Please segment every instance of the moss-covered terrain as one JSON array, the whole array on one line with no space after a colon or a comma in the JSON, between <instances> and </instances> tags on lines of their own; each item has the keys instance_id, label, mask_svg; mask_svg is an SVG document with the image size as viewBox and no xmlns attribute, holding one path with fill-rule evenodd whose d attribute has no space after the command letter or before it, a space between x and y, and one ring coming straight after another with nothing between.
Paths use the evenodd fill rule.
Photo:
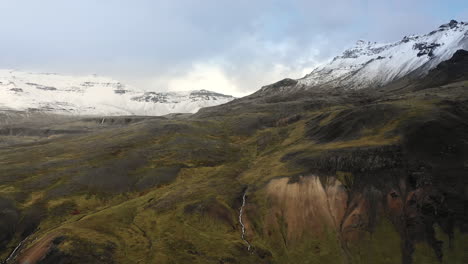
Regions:
<instances>
[{"instance_id":1,"label":"moss-covered terrain","mask_svg":"<svg viewBox=\"0 0 468 264\"><path fill-rule=\"evenodd\" d=\"M445 63L422 80L406 81L404 87L369 91L328 92L312 91L284 96L261 97L254 95L217 107L204 109L193 116L177 115L159 118L139 117L99 118L54 118L39 116L34 123L21 122L4 125L0 153L0 258L11 263L468 263L468 79L465 71L455 76L446 73L467 64ZM244 194L246 199L242 217L245 232L244 241L239 216Z\"/></svg>"}]
</instances>

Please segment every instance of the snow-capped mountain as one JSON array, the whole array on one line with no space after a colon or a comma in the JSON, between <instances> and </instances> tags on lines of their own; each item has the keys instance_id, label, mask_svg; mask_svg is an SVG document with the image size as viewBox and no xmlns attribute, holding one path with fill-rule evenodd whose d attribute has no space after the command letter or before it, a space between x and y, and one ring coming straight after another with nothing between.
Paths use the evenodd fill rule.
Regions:
<instances>
[{"instance_id":1,"label":"snow-capped mountain","mask_svg":"<svg viewBox=\"0 0 468 264\"><path fill-rule=\"evenodd\" d=\"M33 73L11 70L0 70L0 109L6 109L32 111L42 111L65 114L84 115L163 115L171 113L196 113L200 108L222 104L231 101L234 97L204 90L181 92L150 92L136 89L111 79L93 75L81 77L44 73Z\"/></svg>"},{"instance_id":2,"label":"snow-capped mountain","mask_svg":"<svg viewBox=\"0 0 468 264\"><path fill-rule=\"evenodd\" d=\"M419 35L407 36L397 42L385 44L366 42L361 40L357 42L355 46L350 49L344 51L342 55L334 58L331 62L321 67L317 68L303 78L299 80L300 84L311 86L323 85L337 87L343 87L349 89L357 89L372 86L381 86L405 76L414 71L418 71L422 74L426 73L443 61L448 60L458 49L468 49L468 23L460 22L453 20L450 23L442 25L436 30L424 35Z\"/></svg>"},{"instance_id":3,"label":"snow-capped mountain","mask_svg":"<svg viewBox=\"0 0 468 264\"><path fill-rule=\"evenodd\" d=\"M462 49L468 50L468 23L452 21L425 35L419 35L405 36L402 40L392 43L382 44L374 42L358 41L354 47L348 49L328 63L315 69L304 77L297 80L287 79L279 83L263 87L259 92L273 91L278 92L285 89L289 91L316 88L330 88L357 89L373 87L380 87L411 74L422 76L442 62L449 59L457 50Z\"/></svg>"}]
</instances>

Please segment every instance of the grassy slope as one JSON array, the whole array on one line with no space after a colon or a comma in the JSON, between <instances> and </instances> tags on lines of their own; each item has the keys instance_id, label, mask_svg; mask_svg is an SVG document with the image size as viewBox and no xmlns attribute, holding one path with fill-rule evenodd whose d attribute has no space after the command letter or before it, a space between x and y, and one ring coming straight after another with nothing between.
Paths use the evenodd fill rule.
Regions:
<instances>
[{"instance_id":1,"label":"grassy slope","mask_svg":"<svg viewBox=\"0 0 468 264\"><path fill-rule=\"evenodd\" d=\"M301 119L297 122L276 124L268 121L266 125L250 129L250 125L260 120L278 120L289 115L279 114L275 110L229 115L222 119L152 120L80 135L67 136L25 146L15 145L0 150L0 197L13 202L18 214L14 221L21 224L4 225L15 233L0 252L0 258L5 258L30 230L36 230L23 248L34 247L35 239L51 235L65 237L63 241L58 241L46 260L53 264L53 256L79 263L342 263L347 259L352 263L397 263L401 258L401 236L383 212L372 229L361 232L360 238L344 249L336 229L323 230L320 237L305 233L299 240L285 242L280 230L287 230L287 223L278 220L279 231L270 236L265 233L268 228L264 217L272 206L264 187L273 179L309 173L307 168L294 162L285 161L284 157L291 153L300 153L299 158L314 158L330 151L400 144L400 128L411 121L430 117L441 108L440 103L445 95L429 96L425 93L377 103L399 109L398 113L385 122L363 126L358 134L323 142L307 135L311 123L320 120L317 126L326 129L345 111L354 109L356 105L330 106L300 111ZM248 236L255 250L250 253L241 239L238 215L242 194L248 185L249 190L247 215L250 226ZM466 234L458 231L454 236L451 249L444 243L444 263L452 263L466 259ZM437 263L437 258L428 244L421 242L416 245L414 263ZM340 179L351 172L341 171L331 175ZM449 240L440 229L438 235L443 242ZM161 173L158 168L174 168ZM247 128L246 133L239 133L239 128Z\"/></svg>"}]
</instances>

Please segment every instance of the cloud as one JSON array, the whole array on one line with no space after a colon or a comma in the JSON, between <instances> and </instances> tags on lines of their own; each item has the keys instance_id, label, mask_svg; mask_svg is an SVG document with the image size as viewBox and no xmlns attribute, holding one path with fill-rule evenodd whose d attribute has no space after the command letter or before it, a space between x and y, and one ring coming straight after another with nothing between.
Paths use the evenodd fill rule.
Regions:
<instances>
[{"instance_id":1,"label":"cloud","mask_svg":"<svg viewBox=\"0 0 468 264\"><path fill-rule=\"evenodd\" d=\"M320 52L317 48L311 48L304 49L298 48L297 43L290 41L284 41L276 43L269 41L262 41L260 38L250 37L236 43L232 43L232 46L221 55L202 62L198 62L188 65L182 70L172 70L168 69L165 73L149 80L141 79L137 81L136 86L143 87L151 87L157 90L179 90L206 89L225 93L236 96L243 96L252 93L264 85L272 83L287 77L295 78L299 78L310 72L315 66L321 62L315 58ZM317 39L317 44L324 40Z\"/></svg>"},{"instance_id":2,"label":"cloud","mask_svg":"<svg viewBox=\"0 0 468 264\"><path fill-rule=\"evenodd\" d=\"M194 89L196 90L205 89L214 91L222 89L224 93L240 96L244 95L237 93L238 89L235 84L229 78L219 67L212 65L202 64L198 64L189 72L186 75L168 80L167 85L167 89L173 91L181 91Z\"/></svg>"},{"instance_id":3,"label":"cloud","mask_svg":"<svg viewBox=\"0 0 468 264\"><path fill-rule=\"evenodd\" d=\"M51 0L16 0L0 2L0 35L3 39L0 43L0 68L9 68L77 74L95 73L112 77L143 89L164 90L196 89L203 88L238 95L253 92L262 86L286 77L299 78L316 65L336 55L359 39L363 38L372 41L395 41L408 34L427 32L444 22L468 9L467 1L455 0L450 5L436 0L416 0L412 1L394 0L330 0L326 1L310 0L203 0L176 0L172 1L158 0L87 0L73 1Z\"/></svg>"}]
</instances>

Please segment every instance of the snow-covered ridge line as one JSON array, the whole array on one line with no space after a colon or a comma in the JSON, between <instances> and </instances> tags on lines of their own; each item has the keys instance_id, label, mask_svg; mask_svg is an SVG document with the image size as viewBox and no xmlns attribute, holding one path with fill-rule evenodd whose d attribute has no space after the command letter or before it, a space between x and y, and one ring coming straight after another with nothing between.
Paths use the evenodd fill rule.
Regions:
<instances>
[{"instance_id":1,"label":"snow-covered ridge line","mask_svg":"<svg viewBox=\"0 0 468 264\"><path fill-rule=\"evenodd\" d=\"M112 79L95 75L85 76L70 76L46 73L35 73L12 70L0 70L0 108L27 111L40 111L64 114L83 115L164 115L172 113L196 113L200 108L222 104L231 101L234 97L205 90L199 90L179 92L160 92L146 91L129 86Z\"/></svg>"},{"instance_id":2,"label":"snow-covered ridge line","mask_svg":"<svg viewBox=\"0 0 468 264\"><path fill-rule=\"evenodd\" d=\"M398 42L384 44L359 40L354 47L348 49L328 63L315 69L297 82L296 89L305 89L313 87L355 89L374 87L380 87L412 73L423 75L443 61L448 60L458 49L468 49L468 23L452 20L427 34L406 36Z\"/></svg>"}]
</instances>

